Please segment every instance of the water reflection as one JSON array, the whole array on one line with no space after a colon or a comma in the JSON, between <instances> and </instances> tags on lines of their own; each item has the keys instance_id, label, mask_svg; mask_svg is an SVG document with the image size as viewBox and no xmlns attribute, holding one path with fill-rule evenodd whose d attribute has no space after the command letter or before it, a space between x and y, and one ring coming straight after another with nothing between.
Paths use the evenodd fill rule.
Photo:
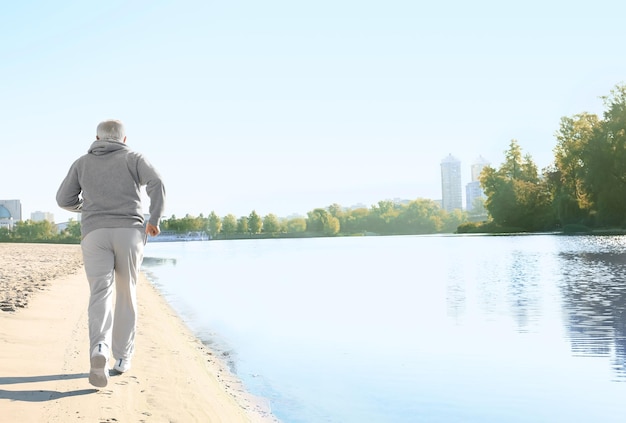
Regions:
<instances>
[{"instance_id":1,"label":"water reflection","mask_svg":"<svg viewBox=\"0 0 626 423\"><path fill-rule=\"evenodd\" d=\"M535 317L539 308L540 298L540 292L539 288L541 279L541 272L543 263L542 258L538 255L528 257L520 252L513 252L511 262L508 266L505 276L505 280L509 284L506 290L507 296L507 301L513 313L513 316L520 331L525 332L532 323L536 321Z\"/></svg>"},{"instance_id":2,"label":"water reflection","mask_svg":"<svg viewBox=\"0 0 626 423\"><path fill-rule=\"evenodd\" d=\"M572 352L576 355L589 356L612 356L612 364L618 380L626 381L626 302L626 257L623 252L585 251L581 252L563 252L560 256L563 261L560 289L562 293L567 330L571 339Z\"/></svg>"},{"instance_id":3,"label":"water reflection","mask_svg":"<svg viewBox=\"0 0 626 423\"><path fill-rule=\"evenodd\" d=\"M539 307L542 295L541 287L546 269L553 266L546 264L550 257L540 253L527 251L522 245L522 248L496 252L495 254L474 253L461 259L463 266L449 266L447 272L447 314L458 322L463 321L469 311L467 301L476 303L484 319L494 321L509 315L514 319L519 332L527 332L537 321L540 314Z\"/></svg>"},{"instance_id":4,"label":"water reflection","mask_svg":"<svg viewBox=\"0 0 626 423\"><path fill-rule=\"evenodd\" d=\"M489 323L510 321L519 334L548 334L562 337L568 344L572 357L602 357L610 359L617 380L626 381L626 236L589 236L571 237L547 235L500 238L494 247L492 239L472 240L473 251L465 249L454 256L454 265L448 265L446 271L446 302L447 314L455 323L478 333L490 329Z\"/></svg>"}]
</instances>

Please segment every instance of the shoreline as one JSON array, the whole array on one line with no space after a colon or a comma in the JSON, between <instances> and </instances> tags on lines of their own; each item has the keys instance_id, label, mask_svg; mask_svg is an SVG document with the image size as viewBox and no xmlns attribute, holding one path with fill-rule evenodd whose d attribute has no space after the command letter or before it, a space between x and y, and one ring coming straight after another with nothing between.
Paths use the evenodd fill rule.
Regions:
<instances>
[{"instance_id":1,"label":"shoreline","mask_svg":"<svg viewBox=\"0 0 626 423\"><path fill-rule=\"evenodd\" d=\"M271 413L267 400L254 396L245 390L242 383L219 356L195 336L158 290L142 272L138 286L139 313L135 356L132 369L124 374L111 377L106 388L96 389L87 382L89 367L87 325L88 288L82 266L75 263L81 246L64 246L57 244L0 244L0 253L7 264L0 273L0 292L4 301L27 293L27 303L13 311L0 311L0 343L4 346L0 360L0 408L8 421L64 423L70 421L86 421L255 422L279 422Z\"/></svg>"}]
</instances>

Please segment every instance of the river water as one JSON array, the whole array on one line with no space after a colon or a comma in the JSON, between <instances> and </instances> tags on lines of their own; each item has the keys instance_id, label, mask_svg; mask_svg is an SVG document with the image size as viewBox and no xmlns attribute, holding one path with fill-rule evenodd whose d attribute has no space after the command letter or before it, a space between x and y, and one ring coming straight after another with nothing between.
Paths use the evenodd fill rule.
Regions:
<instances>
[{"instance_id":1,"label":"river water","mask_svg":"<svg viewBox=\"0 0 626 423\"><path fill-rule=\"evenodd\" d=\"M537 235L503 236L446 236L363 237L147 243L143 269L198 337L221 354L251 393L266 398L276 416L284 422L399 422L623 422L626 416L626 237Z\"/></svg>"}]
</instances>

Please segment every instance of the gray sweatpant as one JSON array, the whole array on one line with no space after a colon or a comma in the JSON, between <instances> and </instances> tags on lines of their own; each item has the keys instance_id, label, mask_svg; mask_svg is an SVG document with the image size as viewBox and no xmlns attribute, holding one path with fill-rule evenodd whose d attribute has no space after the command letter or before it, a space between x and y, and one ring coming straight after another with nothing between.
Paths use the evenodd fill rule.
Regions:
<instances>
[{"instance_id":1,"label":"gray sweatpant","mask_svg":"<svg viewBox=\"0 0 626 423\"><path fill-rule=\"evenodd\" d=\"M136 288L140 266L143 259L144 236L141 230L129 228L104 228L91 231L81 241L85 272L90 286L90 296L88 310L90 353L97 344L103 343L110 347L115 359L131 359L134 349L137 311ZM113 284L115 284L115 309L113 312Z\"/></svg>"}]
</instances>

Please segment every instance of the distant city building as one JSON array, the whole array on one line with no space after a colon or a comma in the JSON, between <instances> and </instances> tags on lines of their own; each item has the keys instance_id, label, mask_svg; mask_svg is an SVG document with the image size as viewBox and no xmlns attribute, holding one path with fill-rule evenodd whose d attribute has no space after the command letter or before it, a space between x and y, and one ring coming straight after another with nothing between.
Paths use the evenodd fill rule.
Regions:
<instances>
[{"instance_id":1,"label":"distant city building","mask_svg":"<svg viewBox=\"0 0 626 423\"><path fill-rule=\"evenodd\" d=\"M485 198L484 193L480 184L479 178L482 171L485 167L491 165L488 161L481 156L480 156L471 164L471 182L466 185L466 210L469 211L473 210L475 199L478 198Z\"/></svg>"},{"instance_id":2,"label":"distant city building","mask_svg":"<svg viewBox=\"0 0 626 423\"><path fill-rule=\"evenodd\" d=\"M62 232L68 227L69 223L70 222L61 222L63 223L56 224L57 233L61 233Z\"/></svg>"},{"instance_id":3,"label":"distant city building","mask_svg":"<svg viewBox=\"0 0 626 423\"><path fill-rule=\"evenodd\" d=\"M48 221L52 223L54 223L54 216L53 214L49 212L36 211L31 213L31 218L30 218L33 222Z\"/></svg>"},{"instance_id":4,"label":"distant city building","mask_svg":"<svg viewBox=\"0 0 626 423\"><path fill-rule=\"evenodd\" d=\"M14 224L22 220L22 208L20 200L0 200L0 228L4 228L13 229Z\"/></svg>"},{"instance_id":5,"label":"distant city building","mask_svg":"<svg viewBox=\"0 0 626 423\"><path fill-rule=\"evenodd\" d=\"M469 211L473 210L474 206L474 202L476 198L484 198L484 194L479 181L473 181L466 184L466 210Z\"/></svg>"},{"instance_id":6,"label":"distant city building","mask_svg":"<svg viewBox=\"0 0 626 423\"><path fill-rule=\"evenodd\" d=\"M490 165L490 162L488 161L480 155L477 159L473 160L475 161L471 164L471 181L479 181L479 178L481 173L484 168Z\"/></svg>"},{"instance_id":7,"label":"distant city building","mask_svg":"<svg viewBox=\"0 0 626 423\"><path fill-rule=\"evenodd\" d=\"M450 154L442 160L441 165L442 200L442 208L449 212L458 209L462 209L462 193L461 170L461 162Z\"/></svg>"}]
</instances>

